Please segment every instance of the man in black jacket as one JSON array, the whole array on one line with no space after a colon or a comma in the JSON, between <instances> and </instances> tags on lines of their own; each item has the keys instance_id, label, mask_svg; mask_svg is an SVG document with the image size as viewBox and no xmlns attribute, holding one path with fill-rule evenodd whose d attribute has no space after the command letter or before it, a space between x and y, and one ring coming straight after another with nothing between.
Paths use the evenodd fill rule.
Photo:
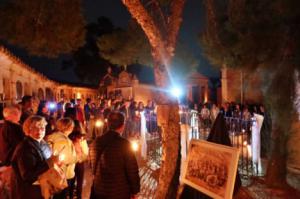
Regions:
<instances>
[{"instance_id":1,"label":"man in black jacket","mask_svg":"<svg viewBox=\"0 0 300 199\"><path fill-rule=\"evenodd\" d=\"M1 130L0 139L0 156L1 164L4 165L9 166L11 162L11 158L16 147L24 138L24 134L22 128L22 126L18 123L20 119L21 113L17 106L10 106L9 107L5 107L3 111L3 115L5 120Z\"/></svg>"},{"instance_id":2,"label":"man in black jacket","mask_svg":"<svg viewBox=\"0 0 300 199\"><path fill-rule=\"evenodd\" d=\"M108 125L109 129L107 133L95 140L90 148L90 154L92 170L94 177L91 198L112 199L129 199L136 198L136 194L140 191L140 178L138 172L138 167L134 152L131 150L131 146L129 141L121 137L121 135L124 129L124 117L122 113L118 112L111 112L108 117Z\"/></svg>"}]
</instances>

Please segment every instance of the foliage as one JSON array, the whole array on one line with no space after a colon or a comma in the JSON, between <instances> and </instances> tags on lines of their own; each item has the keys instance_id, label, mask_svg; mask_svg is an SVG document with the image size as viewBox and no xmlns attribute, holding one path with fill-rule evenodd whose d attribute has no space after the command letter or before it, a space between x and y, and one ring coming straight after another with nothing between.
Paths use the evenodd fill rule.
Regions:
<instances>
[{"instance_id":1,"label":"foliage","mask_svg":"<svg viewBox=\"0 0 300 199\"><path fill-rule=\"evenodd\" d=\"M300 6L300 2L296 0L227 0L225 4L213 4L217 1L206 0L205 3L207 13L206 16L207 23L205 32L201 34L201 42L206 56L214 65L231 67L249 71L258 71L262 78L265 101L272 118L274 142L272 151L273 153L268 169L275 171L267 173L267 183L280 185L285 178L286 141L289 134L295 111L293 106L293 102L295 95L295 71L300 69L299 53L300 47L300 10L295 8ZM273 173L277 170L281 170L280 173Z\"/></svg>"},{"instance_id":2,"label":"foliage","mask_svg":"<svg viewBox=\"0 0 300 199\"><path fill-rule=\"evenodd\" d=\"M100 55L111 62L120 66L124 65L128 65L138 63L146 65L152 65L152 60L150 52L150 46L142 30L137 25L134 21L131 21L128 26L126 30L118 29L111 34L101 36L98 40L98 46L100 50Z\"/></svg>"},{"instance_id":3,"label":"foliage","mask_svg":"<svg viewBox=\"0 0 300 199\"><path fill-rule=\"evenodd\" d=\"M95 85L99 84L99 80L101 79L101 75L106 73L106 71L110 63L103 58L104 57L99 56L99 50L97 44L97 38L102 35L109 34L115 29L112 23L108 18L104 17L99 17L96 23L91 23L86 26L86 38L85 45L72 53L72 59L63 61L62 68L74 67L75 72L82 81L93 83Z\"/></svg>"},{"instance_id":4,"label":"foliage","mask_svg":"<svg viewBox=\"0 0 300 199\"><path fill-rule=\"evenodd\" d=\"M147 66L153 67L153 61L151 53L151 48L149 43L146 37L141 28L137 25L135 21L130 21L127 30L116 29L112 34L108 34L101 36L98 40L98 46L100 50L100 55L104 58L108 60L112 63L118 65L126 65L139 64ZM199 62L192 54L188 49L189 48L180 42L175 52L175 56L170 65L170 69L173 74L185 74L191 70L196 68Z\"/></svg>"},{"instance_id":5,"label":"foliage","mask_svg":"<svg viewBox=\"0 0 300 199\"><path fill-rule=\"evenodd\" d=\"M0 38L12 44L26 49L30 54L39 56L56 57L60 54L71 52L84 44L84 38L85 32L84 25L85 23L84 18L81 12L81 0L8 0L0 5Z\"/></svg>"}]
</instances>

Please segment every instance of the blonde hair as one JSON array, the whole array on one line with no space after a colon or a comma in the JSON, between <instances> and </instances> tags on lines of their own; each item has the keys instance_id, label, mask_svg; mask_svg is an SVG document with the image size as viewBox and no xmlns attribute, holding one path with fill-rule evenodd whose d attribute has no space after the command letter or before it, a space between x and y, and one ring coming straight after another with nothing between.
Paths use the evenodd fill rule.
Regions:
<instances>
[{"instance_id":1,"label":"blonde hair","mask_svg":"<svg viewBox=\"0 0 300 199\"><path fill-rule=\"evenodd\" d=\"M73 130L74 126L74 123L72 119L70 118L63 118L59 119L56 123L56 127L58 131L65 132L68 130L72 128Z\"/></svg>"},{"instance_id":2,"label":"blonde hair","mask_svg":"<svg viewBox=\"0 0 300 199\"><path fill-rule=\"evenodd\" d=\"M44 117L35 115L28 117L25 121L23 125L23 130L25 134L25 135L29 135L29 134L33 127L36 127L38 124L46 126L47 124L47 123Z\"/></svg>"},{"instance_id":3,"label":"blonde hair","mask_svg":"<svg viewBox=\"0 0 300 199\"><path fill-rule=\"evenodd\" d=\"M19 106L15 105L10 105L12 106L8 106L3 109L3 117L6 119L10 116L12 115L21 114L21 112Z\"/></svg>"}]
</instances>

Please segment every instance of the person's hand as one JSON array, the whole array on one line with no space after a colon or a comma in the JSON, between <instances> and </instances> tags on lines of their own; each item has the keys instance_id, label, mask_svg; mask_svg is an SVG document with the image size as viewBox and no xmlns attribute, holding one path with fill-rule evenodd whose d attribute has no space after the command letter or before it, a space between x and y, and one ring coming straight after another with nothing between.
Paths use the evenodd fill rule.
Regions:
<instances>
[{"instance_id":1,"label":"person's hand","mask_svg":"<svg viewBox=\"0 0 300 199\"><path fill-rule=\"evenodd\" d=\"M59 164L60 162L59 155L52 155L50 158L54 164Z\"/></svg>"},{"instance_id":2,"label":"person's hand","mask_svg":"<svg viewBox=\"0 0 300 199\"><path fill-rule=\"evenodd\" d=\"M131 195L131 199L138 199L138 196L136 195Z\"/></svg>"}]
</instances>

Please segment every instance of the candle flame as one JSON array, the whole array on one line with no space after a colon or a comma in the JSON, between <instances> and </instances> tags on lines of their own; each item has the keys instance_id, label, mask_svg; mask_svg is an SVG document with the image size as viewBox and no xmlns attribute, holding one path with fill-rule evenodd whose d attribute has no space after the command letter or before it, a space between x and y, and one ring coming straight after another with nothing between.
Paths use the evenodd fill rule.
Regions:
<instances>
[{"instance_id":1,"label":"candle flame","mask_svg":"<svg viewBox=\"0 0 300 199\"><path fill-rule=\"evenodd\" d=\"M64 154L60 154L59 157L59 161L61 162L65 159L65 155Z\"/></svg>"},{"instance_id":2,"label":"candle flame","mask_svg":"<svg viewBox=\"0 0 300 199\"><path fill-rule=\"evenodd\" d=\"M103 121L101 120L97 120L95 124L96 127L102 127L103 125Z\"/></svg>"},{"instance_id":3,"label":"candle flame","mask_svg":"<svg viewBox=\"0 0 300 199\"><path fill-rule=\"evenodd\" d=\"M139 145L138 147L138 143L135 139L134 141L131 141L131 145L132 149L134 152L138 151Z\"/></svg>"},{"instance_id":4,"label":"candle flame","mask_svg":"<svg viewBox=\"0 0 300 199\"><path fill-rule=\"evenodd\" d=\"M247 146L249 157L252 157L252 154L251 145L247 145Z\"/></svg>"}]
</instances>

